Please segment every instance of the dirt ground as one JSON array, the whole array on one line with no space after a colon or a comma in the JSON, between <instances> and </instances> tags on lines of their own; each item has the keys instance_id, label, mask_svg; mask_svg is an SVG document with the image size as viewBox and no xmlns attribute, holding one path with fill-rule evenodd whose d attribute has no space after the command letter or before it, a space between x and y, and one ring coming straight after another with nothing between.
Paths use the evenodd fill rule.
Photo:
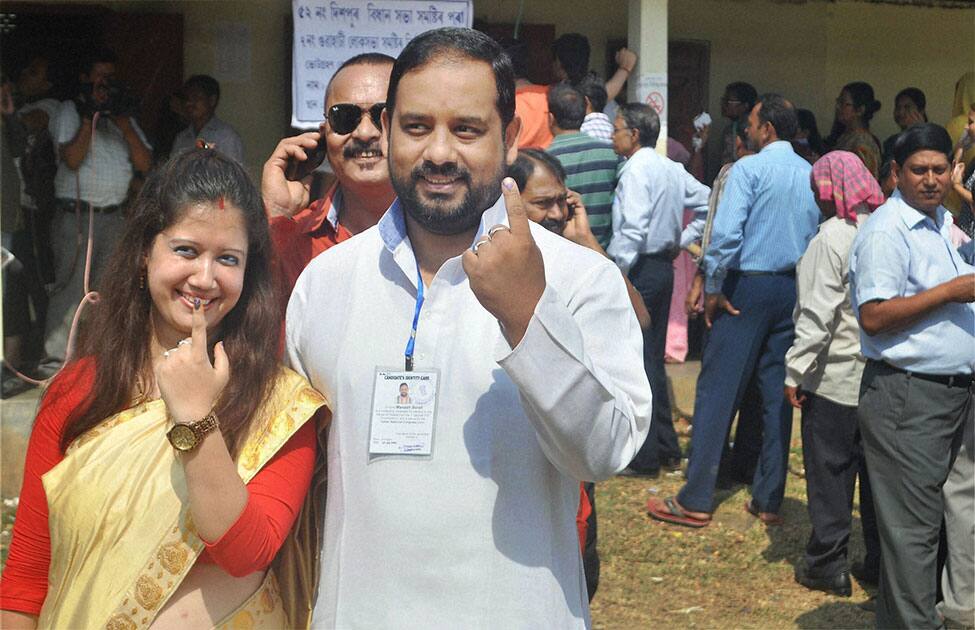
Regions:
<instances>
[{"instance_id":1,"label":"dirt ground","mask_svg":"<svg viewBox=\"0 0 975 630\"><path fill-rule=\"evenodd\" d=\"M793 432L793 445L785 501L781 512L786 524L767 528L743 509L750 495L745 485L717 492L718 505L711 525L699 530L660 523L647 517L644 507L648 498L673 496L683 483L682 473L671 473L655 479L618 477L597 485L598 547L602 564L599 588L591 607L594 628L613 629L650 628L873 628L875 615L861 607L872 595L854 581L853 597L841 598L807 590L794 582L793 567L800 561L810 531L805 498L805 480L795 473L802 471L798 423ZM850 559L861 559L863 551L859 514L855 512Z\"/></svg>"}]
</instances>

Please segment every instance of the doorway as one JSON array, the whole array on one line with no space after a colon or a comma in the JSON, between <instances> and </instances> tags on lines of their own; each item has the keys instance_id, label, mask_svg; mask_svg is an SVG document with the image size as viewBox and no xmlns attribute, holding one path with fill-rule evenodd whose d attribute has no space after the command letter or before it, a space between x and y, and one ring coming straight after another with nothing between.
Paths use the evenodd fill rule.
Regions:
<instances>
[{"instance_id":1,"label":"doorway","mask_svg":"<svg viewBox=\"0 0 975 630\"><path fill-rule=\"evenodd\" d=\"M176 13L129 13L113 11L104 6L92 5L44 4L28 2L4 2L2 6L3 22L2 53L5 71L8 64L14 66L32 54L41 53L50 59L50 70L55 86L53 97L62 100L73 98L77 92L77 80L86 51L96 47L107 47L118 55L117 78L139 101L138 123L155 147L168 109L168 97L181 85L183 78L183 15Z\"/></svg>"}]
</instances>

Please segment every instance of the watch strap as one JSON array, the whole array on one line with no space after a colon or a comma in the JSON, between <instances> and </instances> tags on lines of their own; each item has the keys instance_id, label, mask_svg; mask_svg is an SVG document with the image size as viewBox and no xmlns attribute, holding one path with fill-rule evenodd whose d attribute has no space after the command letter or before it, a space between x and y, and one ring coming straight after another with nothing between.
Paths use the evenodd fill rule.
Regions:
<instances>
[{"instance_id":1,"label":"watch strap","mask_svg":"<svg viewBox=\"0 0 975 630\"><path fill-rule=\"evenodd\" d=\"M198 439L202 441L205 436L219 427L219 422L215 413L212 411L202 419L189 425L196 435Z\"/></svg>"}]
</instances>

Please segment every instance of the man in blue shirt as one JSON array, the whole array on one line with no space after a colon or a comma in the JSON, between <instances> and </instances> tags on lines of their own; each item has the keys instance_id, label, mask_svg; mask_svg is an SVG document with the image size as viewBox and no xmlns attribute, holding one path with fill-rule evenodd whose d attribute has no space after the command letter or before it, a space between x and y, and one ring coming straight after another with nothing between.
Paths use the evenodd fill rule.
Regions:
<instances>
[{"instance_id":1,"label":"man in blue shirt","mask_svg":"<svg viewBox=\"0 0 975 630\"><path fill-rule=\"evenodd\" d=\"M743 391L754 375L761 394L763 437L760 460L752 482L752 498L744 507L767 524L782 522L778 514L784 493L792 414L781 385L785 378L784 357L793 340L793 311L796 297L795 266L817 229L820 214L810 186L811 165L793 151L790 142L798 127L794 106L780 95L766 94L760 98L749 115L748 142L759 153L739 160L732 169L714 219L711 241L704 256L705 282L705 319L712 332L702 358L702 368L697 384L691 453L685 485L677 496L661 501L650 499L647 510L654 519L700 528L710 522L715 484L722 450L733 413L739 406Z\"/></svg>"},{"instance_id":2,"label":"man in blue shirt","mask_svg":"<svg viewBox=\"0 0 975 630\"><path fill-rule=\"evenodd\" d=\"M877 611L878 628L941 628L946 617L966 626L973 625L973 557L975 538L972 491L954 493L944 482L965 464L971 478L973 412L971 392L975 345L975 268L964 262L949 240L952 217L941 204L950 186L950 138L944 129L931 123L911 127L898 138L893 151L898 191L867 220L855 239L850 264L851 294L861 327L861 349L867 361L861 384L858 415L873 488L881 541L881 575ZM943 580L945 600L940 613L935 609L938 533L943 514L947 524L949 554Z\"/></svg>"},{"instance_id":3,"label":"man in blue shirt","mask_svg":"<svg viewBox=\"0 0 975 630\"><path fill-rule=\"evenodd\" d=\"M690 208L702 221L706 215L710 189L699 182L678 163L655 152L660 129L659 115L651 106L640 103L630 103L621 107L614 121L613 150L627 161L622 165L612 204L612 221L613 235L607 251L640 294L650 314L650 328L644 332L644 365L653 393L653 414L649 436L630 465L631 472L654 476L661 468L680 469L681 452L673 425L664 362L667 330L674 279L673 259L679 254L684 208Z\"/></svg>"}]
</instances>

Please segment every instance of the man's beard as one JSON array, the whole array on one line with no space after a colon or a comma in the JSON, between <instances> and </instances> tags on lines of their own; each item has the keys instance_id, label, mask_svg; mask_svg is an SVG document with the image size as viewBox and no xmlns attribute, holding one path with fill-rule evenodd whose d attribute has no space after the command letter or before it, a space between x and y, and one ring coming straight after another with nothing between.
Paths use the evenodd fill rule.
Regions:
<instances>
[{"instance_id":1,"label":"man's beard","mask_svg":"<svg viewBox=\"0 0 975 630\"><path fill-rule=\"evenodd\" d=\"M407 178L399 178L390 168L393 187L407 215L429 232L440 235L453 235L476 229L480 222L483 211L492 205L501 194L500 184L506 173L506 167L502 160L494 177L482 185L473 186L470 171L458 167L456 163L448 163L439 166L425 160L422 165L413 169ZM453 177L467 185L467 191L462 200L454 206L449 206L446 201L435 199L431 202L421 201L417 189L418 183L425 176Z\"/></svg>"}]
</instances>

